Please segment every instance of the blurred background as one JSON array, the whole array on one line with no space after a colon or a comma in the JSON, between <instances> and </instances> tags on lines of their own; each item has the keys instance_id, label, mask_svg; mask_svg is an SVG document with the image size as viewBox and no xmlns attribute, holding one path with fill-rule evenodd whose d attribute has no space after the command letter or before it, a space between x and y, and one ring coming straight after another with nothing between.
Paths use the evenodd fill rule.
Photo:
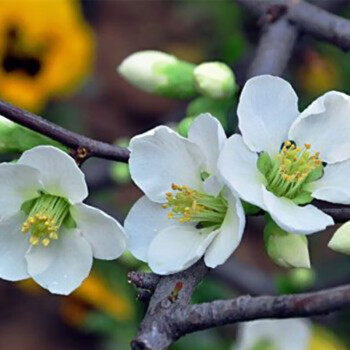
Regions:
<instances>
[{"instance_id":1,"label":"blurred background","mask_svg":"<svg viewBox=\"0 0 350 350\"><path fill-rule=\"evenodd\" d=\"M160 124L177 125L186 115L187 101L178 101L150 95L135 88L118 76L116 68L126 56L136 51L148 49L161 50L193 63L215 60L223 61L233 68L238 84L242 83L258 40L260 27L258 21L230 0L203 1L197 0L167 1L99 0L0 0L0 98L18 106L36 113L69 129L103 141L127 145L130 137ZM146 306L136 300L137 293L127 281L127 273L134 269L147 271L147 267L127 254L116 262L95 261L93 272L80 288L68 297L53 296L30 281L15 283L0 281L0 350L61 350L128 349ZM287 270L276 267L265 254L262 236L264 218L254 218L249 221L243 241L233 258L203 281L193 298L197 302L229 297L243 293L288 293L336 285L350 281L350 258L332 252L326 247L333 231L311 236L310 247L314 270ZM300 37L285 77L292 83L299 95L301 109L326 90L335 89L350 93L350 56L329 45L318 42L309 37ZM83 167L90 189L89 202L121 220L141 193L130 181L126 165L91 158ZM315 319L317 337L329 339L319 343L317 350L340 350L350 348L350 312L342 312ZM229 326L189 335L172 346L171 350L230 350L235 339L235 326ZM0 148L3 160L11 159L27 146L21 144L21 130L8 128L0 124ZM350 7L345 0L320 2L346 18L350 18ZM226 115L226 131L231 134L235 128L236 95Z\"/></svg>"}]
</instances>

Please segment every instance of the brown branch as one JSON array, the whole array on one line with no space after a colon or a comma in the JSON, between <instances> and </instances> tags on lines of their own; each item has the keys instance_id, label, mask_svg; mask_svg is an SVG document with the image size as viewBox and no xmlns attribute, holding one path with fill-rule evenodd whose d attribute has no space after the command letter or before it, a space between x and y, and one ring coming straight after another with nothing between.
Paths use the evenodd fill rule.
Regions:
<instances>
[{"instance_id":1,"label":"brown branch","mask_svg":"<svg viewBox=\"0 0 350 350\"><path fill-rule=\"evenodd\" d=\"M140 326L138 334L131 344L133 350L150 349L155 350L162 349L166 349L173 341L176 336L177 332L174 324L170 321L177 309L184 307L189 304L193 292L198 284L206 274L208 270L203 261L200 261L185 271L176 274L165 276L161 278L150 301L147 312Z\"/></svg>"},{"instance_id":2,"label":"brown branch","mask_svg":"<svg viewBox=\"0 0 350 350\"><path fill-rule=\"evenodd\" d=\"M320 39L331 43L341 48L346 51L350 49L350 21L344 18L340 17L309 3L299 0L235 0L240 4L244 6L254 13L259 16L266 16L273 17L274 9L285 7L285 14L279 13L291 23L296 25L299 29Z\"/></svg>"},{"instance_id":3,"label":"brown branch","mask_svg":"<svg viewBox=\"0 0 350 350\"><path fill-rule=\"evenodd\" d=\"M228 324L256 319L273 318L281 318L304 317L325 314L350 306L350 285L346 285L341 287L326 289L321 291L308 293L276 296L261 296L257 297L243 296L229 300L219 300L212 302L188 306L184 309L179 311L173 315L172 320L177 331L176 336L182 336L188 333L209 328ZM152 350L157 350L162 348L155 348Z\"/></svg>"},{"instance_id":4,"label":"brown branch","mask_svg":"<svg viewBox=\"0 0 350 350\"><path fill-rule=\"evenodd\" d=\"M81 162L92 156L116 161L127 162L129 157L129 151L123 148L95 140L78 134L63 128L36 115L18 108L6 102L0 100L0 115L19 124L49 137L71 148L76 159Z\"/></svg>"},{"instance_id":5,"label":"brown branch","mask_svg":"<svg viewBox=\"0 0 350 350\"><path fill-rule=\"evenodd\" d=\"M262 30L262 34L256 51L254 60L251 64L248 72L247 79L255 76L264 74L281 75L285 68L291 55L297 37L298 31L296 27L288 22L283 16L281 18L272 23L265 24Z\"/></svg>"}]
</instances>

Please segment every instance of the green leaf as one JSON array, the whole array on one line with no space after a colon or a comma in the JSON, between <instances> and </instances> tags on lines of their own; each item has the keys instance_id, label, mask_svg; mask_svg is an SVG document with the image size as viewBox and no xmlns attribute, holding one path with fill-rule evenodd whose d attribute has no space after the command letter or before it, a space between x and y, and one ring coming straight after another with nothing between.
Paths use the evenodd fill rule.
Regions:
<instances>
[{"instance_id":1,"label":"green leaf","mask_svg":"<svg viewBox=\"0 0 350 350\"><path fill-rule=\"evenodd\" d=\"M260 208L254 205L249 203L242 200L241 199L242 205L246 216L247 215L255 215L262 211L261 210Z\"/></svg>"},{"instance_id":2,"label":"green leaf","mask_svg":"<svg viewBox=\"0 0 350 350\"><path fill-rule=\"evenodd\" d=\"M324 169L322 163L321 165L308 174L307 178L305 182L305 183L309 183L317 180L322 177L323 173L324 173Z\"/></svg>"},{"instance_id":3,"label":"green leaf","mask_svg":"<svg viewBox=\"0 0 350 350\"><path fill-rule=\"evenodd\" d=\"M307 204L312 202L313 198L309 192L304 191L300 193L296 196L296 197L292 199L293 202L300 205Z\"/></svg>"},{"instance_id":4,"label":"green leaf","mask_svg":"<svg viewBox=\"0 0 350 350\"><path fill-rule=\"evenodd\" d=\"M210 113L220 121L225 130L227 129L227 121L228 115L234 104L235 100L233 98L217 100L202 96L195 99L188 105L187 112L187 117L196 117L202 113Z\"/></svg>"},{"instance_id":5,"label":"green leaf","mask_svg":"<svg viewBox=\"0 0 350 350\"><path fill-rule=\"evenodd\" d=\"M258 156L257 166L260 172L261 172L265 177L268 173L272 168L272 161L268 153L267 152L263 152Z\"/></svg>"}]
</instances>

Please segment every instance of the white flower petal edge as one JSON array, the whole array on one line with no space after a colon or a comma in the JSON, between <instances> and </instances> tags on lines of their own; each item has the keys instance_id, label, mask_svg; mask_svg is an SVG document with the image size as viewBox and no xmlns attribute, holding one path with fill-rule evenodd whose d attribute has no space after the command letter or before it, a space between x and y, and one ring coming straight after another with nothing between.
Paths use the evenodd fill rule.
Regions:
<instances>
[{"instance_id":1,"label":"white flower petal edge","mask_svg":"<svg viewBox=\"0 0 350 350\"><path fill-rule=\"evenodd\" d=\"M5 219L0 222L0 278L11 281L16 281L28 278L30 277L27 271L27 266L25 258L25 255L30 246L28 237L22 234L21 229L26 216L23 212L18 212L17 214Z\"/></svg>"},{"instance_id":2,"label":"white flower petal edge","mask_svg":"<svg viewBox=\"0 0 350 350\"><path fill-rule=\"evenodd\" d=\"M258 206L264 210L266 207L263 200L261 187L264 181L263 176L257 168L257 163L258 157L256 153L249 150L243 141L242 136L235 134L228 139L219 157L218 166L219 171L225 183L233 192L238 194L239 197L248 202Z\"/></svg>"},{"instance_id":3,"label":"white flower petal edge","mask_svg":"<svg viewBox=\"0 0 350 350\"><path fill-rule=\"evenodd\" d=\"M75 162L72 157L57 148L50 146L39 146L23 153L19 159L17 164L22 164L30 166L39 170L40 174L39 179L42 184L44 190L51 194L63 197L69 199L72 204L82 202L88 195L88 191L84 175Z\"/></svg>"},{"instance_id":4,"label":"white flower petal edge","mask_svg":"<svg viewBox=\"0 0 350 350\"><path fill-rule=\"evenodd\" d=\"M315 198L333 203L349 205L350 203L350 160L348 160L343 162L334 164L327 165L324 170L324 174L321 179L314 182L310 183L309 188L312 192L312 196Z\"/></svg>"},{"instance_id":5,"label":"white flower petal edge","mask_svg":"<svg viewBox=\"0 0 350 350\"><path fill-rule=\"evenodd\" d=\"M268 319L264 320L261 320L246 322L239 324L237 344L231 350L245 350L250 349L257 345L258 341L267 340L271 341L273 346L280 350L304 350L308 349L311 337L311 324L308 320L302 319L291 319L279 320Z\"/></svg>"},{"instance_id":6,"label":"white flower petal edge","mask_svg":"<svg viewBox=\"0 0 350 350\"><path fill-rule=\"evenodd\" d=\"M228 207L224 222L220 228L218 233L206 251L204 260L206 265L209 267L214 268L224 263L237 248L241 241L243 235L245 224L245 214L241 203L239 199L234 197L228 190L226 197L228 201Z\"/></svg>"},{"instance_id":7,"label":"white flower petal edge","mask_svg":"<svg viewBox=\"0 0 350 350\"><path fill-rule=\"evenodd\" d=\"M18 212L25 201L35 198L39 195L40 184L38 180L39 176L39 171L31 166L16 164L2 163L4 164L0 164L0 219L14 214Z\"/></svg>"},{"instance_id":8,"label":"white flower petal edge","mask_svg":"<svg viewBox=\"0 0 350 350\"><path fill-rule=\"evenodd\" d=\"M205 229L201 230L196 229L195 226L187 225L181 228L174 226L169 227L164 229L157 234L152 241L148 250L148 262L150 267L155 273L163 275L175 273L186 269L196 262L201 258L208 247L218 233L218 231L209 232Z\"/></svg>"},{"instance_id":9,"label":"white flower petal edge","mask_svg":"<svg viewBox=\"0 0 350 350\"><path fill-rule=\"evenodd\" d=\"M66 230L62 232L62 237L45 248L39 247L35 247L30 250L26 256L28 267L28 272L35 281L44 288L48 289L51 293L58 294L67 295L80 286L83 281L88 275L92 266L92 249L89 243L82 236L78 230ZM38 271L37 269L40 264L41 256L41 252L48 254L53 257L44 271Z\"/></svg>"},{"instance_id":10,"label":"white flower petal edge","mask_svg":"<svg viewBox=\"0 0 350 350\"><path fill-rule=\"evenodd\" d=\"M204 188L206 192L215 196L218 195L223 187L223 183L217 174L217 166L219 155L227 139L225 132L219 121L208 113L202 114L197 117L192 124L188 132L188 139L199 146L205 156L205 170L211 175L204 183Z\"/></svg>"},{"instance_id":11,"label":"white flower petal edge","mask_svg":"<svg viewBox=\"0 0 350 350\"><path fill-rule=\"evenodd\" d=\"M287 139L288 131L292 123L299 114L298 107L298 97L290 84L286 81L280 78L269 75L263 75L249 79L243 89L240 98L237 111L239 122L239 128L242 133L244 141L250 150L258 152L262 151L266 151L273 156L278 152L283 141Z\"/></svg>"},{"instance_id":12,"label":"white flower petal edge","mask_svg":"<svg viewBox=\"0 0 350 350\"><path fill-rule=\"evenodd\" d=\"M129 163L131 176L134 181L152 201L159 202L165 202L166 194L171 188L171 183L184 184L192 188L201 188L200 172L204 165L205 159L200 149L196 144L181 136L166 126L159 126L152 130L131 139L130 146L131 151Z\"/></svg>"},{"instance_id":13,"label":"white flower petal edge","mask_svg":"<svg viewBox=\"0 0 350 350\"><path fill-rule=\"evenodd\" d=\"M342 92L331 91L318 98L300 114L293 124L289 133L289 139L295 141L298 145L311 144L311 151L316 152L320 152L320 158L329 164L346 160L350 158L350 97Z\"/></svg>"},{"instance_id":14,"label":"white flower petal edge","mask_svg":"<svg viewBox=\"0 0 350 350\"><path fill-rule=\"evenodd\" d=\"M263 197L267 212L271 215L272 218L280 227L288 232L300 234L312 234L312 233L324 230L326 227L334 224L333 218L330 216L324 213L313 205L299 206L293 202L293 201L283 197L278 197L266 189L262 186Z\"/></svg>"},{"instance_id":15,"label":"white flower petal edge","mask_svg":"<svg viewBox=\"0 0 350 350\"><path fill-rule=\"evenodd\" d=\"M184 225L175 220L170 220L167 216L168 211L166 210L158 203L153 202L145 196L143 196L135 203L129 212L124 222L124 226L127 237L127 247L136 258L142 261L147 262L148 247L153 239L159 232L165 228L172 226L182 227Z\"/></svg>"},{"instance_id":16,"label":"white flower petal edge","mask_svg":"<svg viewBox=\"0 0 350 350\"><path fill-rule=\"evenodd\" d=\"M70 211L72 216L76 223L78 228L85 239L91 244L94 257L99 259L110 260L118 258L124 252L126 245L126 239L123 228L116 220L99 209L81 203L72 206Z\"/></svg>"}]
</instances>

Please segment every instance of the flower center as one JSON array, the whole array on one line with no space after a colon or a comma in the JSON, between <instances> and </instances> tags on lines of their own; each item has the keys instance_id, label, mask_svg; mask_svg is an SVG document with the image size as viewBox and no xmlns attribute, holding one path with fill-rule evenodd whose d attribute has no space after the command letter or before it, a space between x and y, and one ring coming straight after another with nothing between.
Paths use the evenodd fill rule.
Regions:
<instances>
[{"instance_id":1,"label":"flower center","mask_svg":"<svg viewBox=\"0 0 350 350\"><path fill-rule=\"evenodd\" d=\"M37 76L40 72L42 67L42 55L47 49L43 47L34 47L32 43L28 39L24 38L24 35L20 32L16 26L10 26L6 34L6 42L3 59L2 60L2 66L5 72L10 73L17 72L21 72L29 77L33 78Z\"/></svg>"},{"instance_id":2,"label":"flower center","mask_svg":"<svg viewBox=\"0 0 350 350\"><path fill-rule=\"evenodd\" d=\"M267 181L267 189L280 197L285 197L290 199L294 199L304 191L304 185L322 176L323 168L321 160L319 158L319 152L311 154L309 150L311 146L310 144L305 144L303 148L297 146L290 141L285 141L281 150L275 159L271 160L268 155L264 153L260 155L258 162L258 166L260 170L264 175Z\"/></svg>"},{"instance_id":3,"label":"flower center","mask_svg":"<svg viewBox=\"0 0 350 350\"><path fill-rule=\"evenodd\" d=\"M47 194L43 194L34 201L28 215L27 219L22 226L22 232L24 233L31 232L30 243L33 245L37 245L41 242L42 246L48 246L51 240L56 240L59 238L58 233L60 227L69 214L69 208L70 206L67 200L61 197L51 195Z\"/></svg>"},{"instance_id":4,"label":"flower center","mask_svg":"<svg viewBox=\"0 0 350 350\"><path fill-rule=\"evenodd\" d=\"M178 219L181 223L188 222L195 222L205 226L220 225L223 221L225 217L227 209L227 201L220 195L216 197L198 191L190 188L184 185L182 186L176 184L172 184L173 191L177 191L175 195L170 192L166 193L167 199L167 203L163 205L163 208L171 208L171 210L168 214L169 219Z\"/></svg>"}]
</instances>

